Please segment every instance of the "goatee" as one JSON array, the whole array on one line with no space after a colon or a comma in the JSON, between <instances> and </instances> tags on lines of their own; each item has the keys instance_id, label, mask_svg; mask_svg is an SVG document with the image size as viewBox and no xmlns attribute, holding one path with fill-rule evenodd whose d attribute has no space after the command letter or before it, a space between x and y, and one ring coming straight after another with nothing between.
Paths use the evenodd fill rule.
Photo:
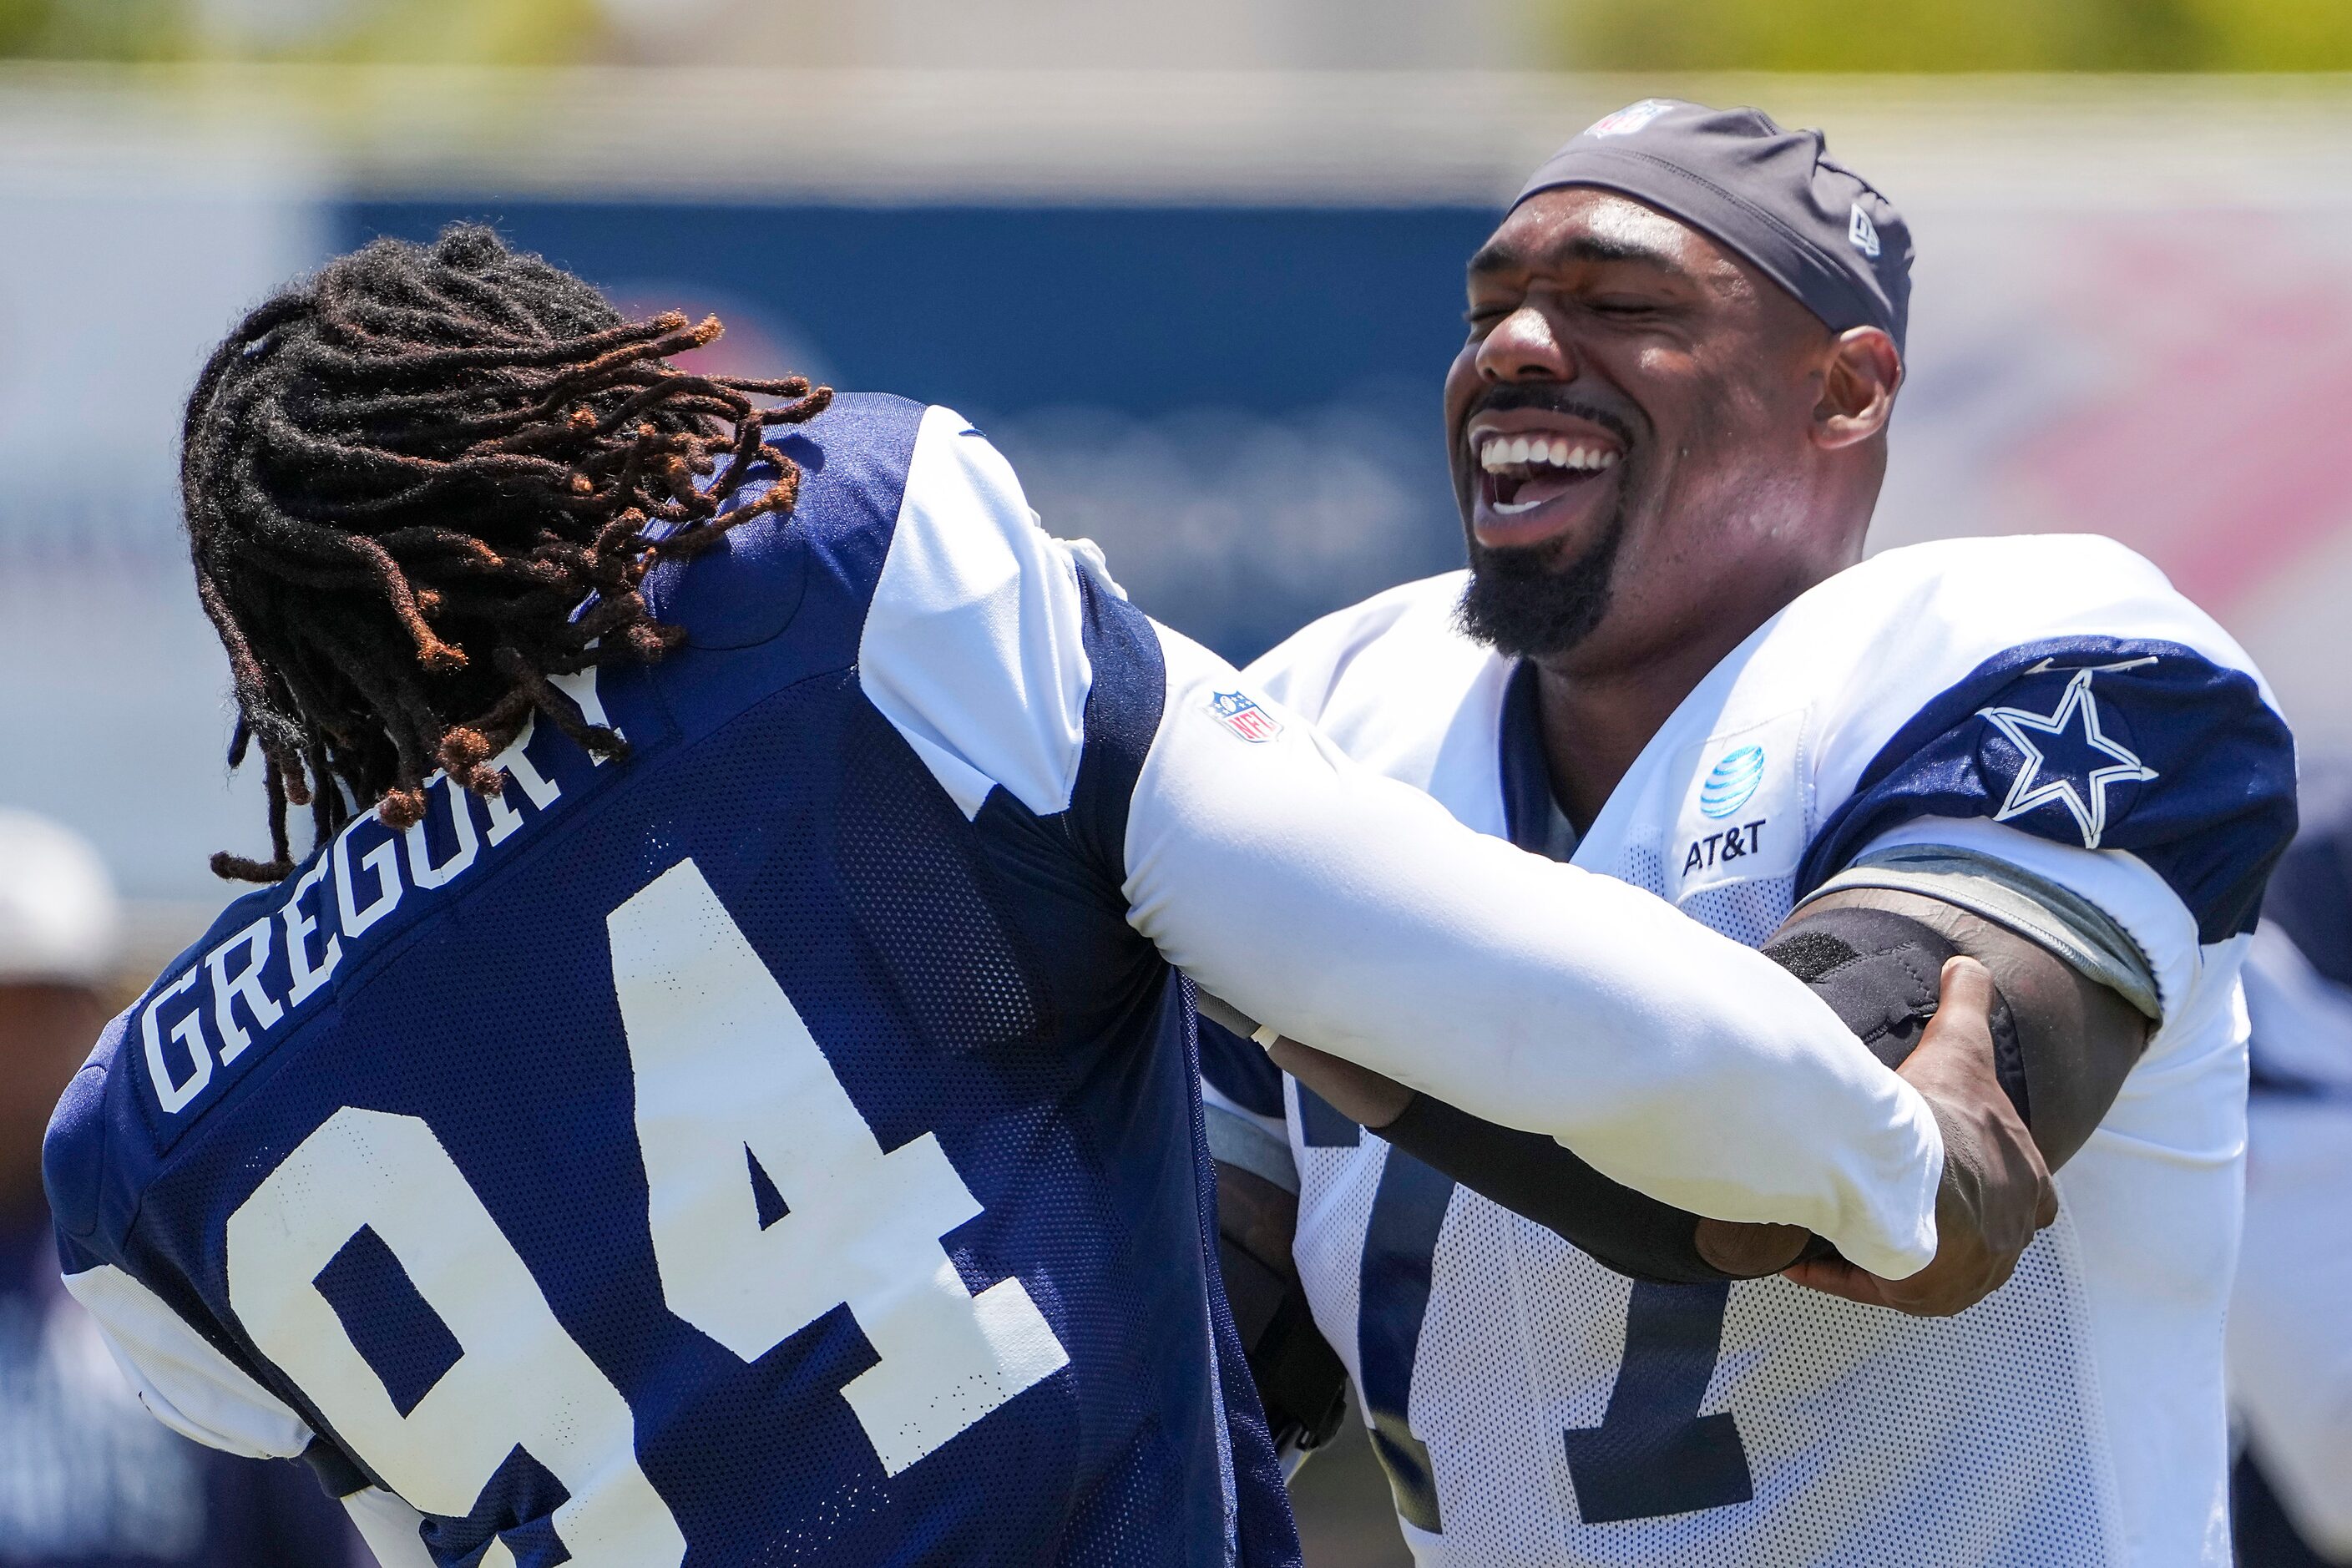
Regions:
<instances>
[{"instance_id":1,"label":"goatee","mask_svg":"<svg viewBox=\"0 0 2352 1568\"><path fill-rule=\"evenodd\" d=\"M1604 617L1611 601L1614 564L1625 526L1622 500L1601 532L1578 556L1562 562L1558 547L1543 546L1497 550L1469 542L1471 575L1456 615L1465 635L1511 658L1549 658L1568 652L1588 637Z\"/></svg>"}]
</instances>

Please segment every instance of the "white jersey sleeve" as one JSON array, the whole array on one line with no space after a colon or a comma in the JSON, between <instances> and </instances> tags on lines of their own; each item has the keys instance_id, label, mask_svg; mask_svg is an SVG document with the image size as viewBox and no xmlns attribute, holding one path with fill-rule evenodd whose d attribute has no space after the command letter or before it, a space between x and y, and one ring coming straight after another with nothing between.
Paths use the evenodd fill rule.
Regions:
<instances>
[{"instance_id":1,"label":"white jersey sleeve","mask_svg":"<svg viewBox=\"0 0 2352 1568\"><path fill-rule=\"evenodd\" d=\"M1302 721L1252 693L1229 664L1136 613L1033 519L1008 464L954 416L935 409L925 419L860 653L865 689L970 815L999 789L1038 815L1093 813L1090 790L1114 789L1118 868L1133 923L1167 958L1257 1018L1496 1121L1557 1137L1612 1176L1702 1214L1806 1225L1874 1272L1903 1276L1932 1257L1941 1142L1924 1100L1882 1068L1806 988L1765 959L1680 917L1657 899L1474 834L1422 795L1352 763Z\"/></svg>"},{"instance_id":2,"label":"white jersey sleeve","mask_svg":"<svg viewBox=\"0 0 2352 1568\"><path fill-rule=\"evenodd\" d=\"M1740 677L1790 690L1801 669L1823 690L1805 739L1821 816L1797 874L1800 899L1853 864L1896 847L1941 844L2019 866L2095 905L2141 947L2164 1019L2187 1008L2217 961L2225 990L2240 938L2252 930L2263 882L2293 832L2295 763L2291 733L2245 652L2140 557L2104 538L2053 536L1950 542L1887 552L1814 590L1789 610Z\"/></svg>"},{"instance_id":3,"label":"white jersey sleeve","mask_svg":"<svg viewBox=\"0 0 2352 1568\"><path fill-rule=\"evenodd\" d=\"M289 1458L303 1454L313 1436L295 1412L247 1374L148 1289L119 1268L101 1264L65 1275L66 1289L95 1321L107 1347L142 1405L167 1427L196 1442L248 1458Z\"/></svg>"}]
</instances>

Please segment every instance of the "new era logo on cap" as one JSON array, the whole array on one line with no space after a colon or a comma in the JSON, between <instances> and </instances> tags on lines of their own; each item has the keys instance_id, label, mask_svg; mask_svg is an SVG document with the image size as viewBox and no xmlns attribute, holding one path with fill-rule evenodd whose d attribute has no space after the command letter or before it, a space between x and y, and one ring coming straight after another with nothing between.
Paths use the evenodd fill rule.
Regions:
<instances>
[{"instance_id":1,"label":"new era logo on cap","mask_svg":"<svg viewBox=\"0 0 2352 1568\"><path fill-rule=\"evenodd\" d=\"M1881 255L1881 244L1876 228L1860 203L1856 202L1852 205L1848 237L1852 244L1866 257L1874 259Z\"/></svg>"},{"instance_id":2,"label":"new era logo on cap","mask_svg":"<svg viewBox=\"0 0 2352 1568\"><path fill-rule=\"evenodd\" d=\"M1596 137L1607 137L1631 134L1639 131L1675 106L1671 101L1654 99L1642 100L1607 115L1589 127L1585 134Z\"/></svg>"}]
</instances>

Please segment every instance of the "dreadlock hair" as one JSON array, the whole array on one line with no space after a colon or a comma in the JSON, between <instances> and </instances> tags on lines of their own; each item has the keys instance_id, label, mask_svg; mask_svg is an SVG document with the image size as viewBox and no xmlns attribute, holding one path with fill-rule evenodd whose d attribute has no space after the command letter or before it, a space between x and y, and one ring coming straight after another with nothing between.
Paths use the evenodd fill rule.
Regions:
<instances>
[{"instance_id":1,"label":"dreadlock hair","mask_svg":"<svg viewBox=\"0 0 2352 1568\"><path fill-rule=\"evenodd\" d=\"M613 662L657 660L684 633L652 618L639 585L656 562L693 557L749 518L793 510L801 470L764 437L764 426L804 422L830 404L832 390L805 381L692 375L667 361L717 339L721 323L670 312L630 323L592 286L478 226L457 225L429 246L380 238L256 308L210 357L190 397L184 427L181 485L199 597L228 652L238 713L228 763L261 753L273 858L213 857L217 876L269 882L291 874L287 808L307 805L321 844L368 805L394 829L422 819L430 769L487 796L501 788L495 759L538 713L598 756L625 755L622 738L586 717L549 678ZM722 515L719 506L758 471L775 476L763 491ZM794 399L784 407L756 407L754 395Z\"/></svg>"}]
</instances>

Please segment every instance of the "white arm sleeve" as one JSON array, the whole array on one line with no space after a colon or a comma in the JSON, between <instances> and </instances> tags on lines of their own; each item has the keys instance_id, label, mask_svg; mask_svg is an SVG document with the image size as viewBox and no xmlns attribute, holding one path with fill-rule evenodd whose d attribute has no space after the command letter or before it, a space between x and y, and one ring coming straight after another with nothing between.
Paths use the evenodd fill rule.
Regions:
<instances>
[{"instance_id":1,"label":"white arm sleeve","mask_svg":"<svg viewBox=\"0 0 2352 1568\"><path fill-rule=\"evenodd\" d=\"M1124 862L1130 921L1171 962L1256 1018L1496 1121L1555 1136L1613 1178L1704 1215L1806 1225L1872 1272L1900 1278L1931 1258L1942 1146L1928 1108L1784 970L1628 886L1535 858L1462 826L1425 795L1351 764L1294 716L1276 714L1284 732L1256 742L1210 712L1211 694L1242 687L1233 668L1177 635L1157 628L1166 696L1126 815ZM1088 653L1083 574L1105 600L1106 578L1037 525L1008 463L958 416L936 407L923 416L894 532L860 638L860 685L969 816L998 788L1040 816L1069 809L1086 747L1089 693L1108 677L1127 693L1159 685L1159 671L1097 670Z\"/></svg>"},{"instance_id":2,"label":"white arm sleeve","mask_svg":"<svg viewBox=\"0 0 2352 1568\"><path fill-rule=\"evenodd\" d=\"M129 1274L108 1264L64 1277L67 1289L96 1320L106 1345L142 1404L168 1427L194 1441L247 1458L289 1458L301 1455L313 1436L297 1414L244 1373Z\"/></svg>"},{"instance_id":3,"label":"white arm sleeve","mask_svg":"<svg viewBox=\"0 0 2352 1568\"><path fill-rule=\"evenodd\" d=\"M1215 656L1163 629L1168 697L1129 813L1127 850L1131 921L1173 962L1253 1017L1496 1122L1551 1135L1614 1179L1703 1215L1806 1225L1870 1271L1901 1278L1931 1258L1942 1146L1930 1110L1908 1085L1887 1071L1806 987L1774 963L1625 884L1547 860L1464 827L1425 795L1356 766L1297 718L1267 706L1284 730L1270 741L1248 742L1212 712L1213 694L1239 689L1241 677Z\"/></svg>"}]
</instances>

